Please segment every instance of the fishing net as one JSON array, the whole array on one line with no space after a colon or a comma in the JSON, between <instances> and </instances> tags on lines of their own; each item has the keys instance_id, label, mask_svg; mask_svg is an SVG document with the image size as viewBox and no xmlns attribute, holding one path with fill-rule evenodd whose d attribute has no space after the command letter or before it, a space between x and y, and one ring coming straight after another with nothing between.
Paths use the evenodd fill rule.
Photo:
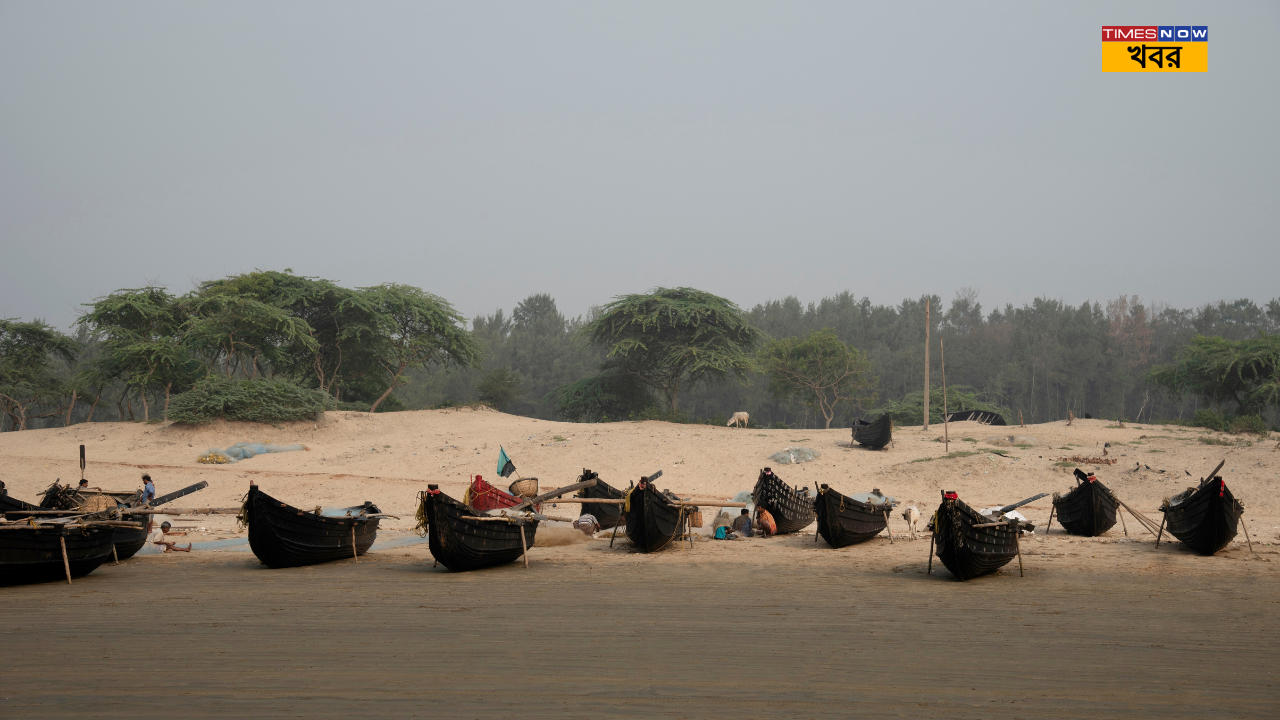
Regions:
<instances>
[{"instance_id":1,"label":"fishing net","mask_svg":"<svg viewBox=\"0 0 1280 720\"><path fill-rule=\"evenodd\" d=\"M798 447L788 447L768 457L777 464L797 464L811 461L821 456L821 452L810 448L796 446Z\"/></svg>"},{"instance_id":2,"label":"fishing net","mask_svg":"<svg viewBox=\"0 0 1280 720\"><path fill-rule=\"evenodd\" d=\"M225 449L211 448L197 459L197 462L205 464L228 464L263 454L309 450L306 446L301 444L281 445L270 443L260 443L242 442Z\"/></svg>"}]
</instances>

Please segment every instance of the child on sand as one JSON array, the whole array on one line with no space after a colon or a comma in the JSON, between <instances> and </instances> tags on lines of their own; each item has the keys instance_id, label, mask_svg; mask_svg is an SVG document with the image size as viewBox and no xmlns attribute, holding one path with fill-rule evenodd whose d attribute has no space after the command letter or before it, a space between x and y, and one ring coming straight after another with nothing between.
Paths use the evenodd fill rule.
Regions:
<instances>
[{"instance_id":1,"label":"child on sand","mask_svg":"<svg viewBox=\"0 0 1280 720\"><path fill-rule=\"evenodd\" d=\"M171 523L164 521L160 527L153 530L148 536L147 542L150 544L160 545L164 547L164 552L190 552L192 548L191 542L186 548L177 547L177 543L167 540L167 536L184 536L188 533L182 532L170 532L171 527Z\"/></svg>"}]
</instances>

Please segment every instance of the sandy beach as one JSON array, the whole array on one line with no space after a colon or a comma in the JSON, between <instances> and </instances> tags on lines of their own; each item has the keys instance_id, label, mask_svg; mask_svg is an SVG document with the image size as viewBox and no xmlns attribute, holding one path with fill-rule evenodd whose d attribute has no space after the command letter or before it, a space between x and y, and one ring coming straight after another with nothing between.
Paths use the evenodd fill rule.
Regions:
<instances>
[{"instance_id":1,"label":"sandy beach","mask_svg":"<svg viewBox=\"0 0 1280 720\"><path fill-rule=\"evenodd\" d=\"M1274 440L1245 446L1206 445L1201 439L1240 440L1191 429L1083 420L1007 429L961 422L950 427L951 448L977 454L944 459L943 428L900 428L884 452L849 447L849 430L763 430L657 423L569 424L464 409L386 414L330 413L320 422L282 426L98 424L0 435L1 478L14 496L32 501L55 478L78 479L77 444L87 444L90 483L109 489L133 489L141 472L151 472L161 494L204 479L210 488L174 503L186 507L236 507L252 479L277 498L303 507L375 503L401 520L387 520L372 551L357 561L272 572L256 562L230 516L179 517L198 549L189 555L148 554L66 583L0 588L7 616L0 638L11 653L0 686L7 717L114 716L169 711L185 716L694 717L823 717L870 713L931 717L1271 716L1277 697L1280 510L1272 493L1280 468ZM974 506L997 505L1074 485L1063 456L1101 457L1104 443L1115 462L1096 471L1127 503L1157 519L1159 503L1226 459L1223 475L1244 504L1253 551L1242 536L1216 557L1199 557L1172 541L1157 548L1136 523L1093 540L1043 532L1023 542L1025 577L1014 562L995 575L959 584L937 563L927 576L928 535L911 540L900 517L893 520L894 535L837 551L816 540L812 527L795 536L728 542L706 540L649 556L549 525L541 530L527 570L518 564L458 575L438 567L412 529L416 493L430 481L459 497L471 473L492 476L499 444L545 488L571 483L585 466L617 485L662 468L660 485L692 497L724 499L750 487L765 464L794 484L828 483L847 494L876 488L931 513L941 489L955 490ZM198 465L199 454L240 441L304 443L309 451L261 456L230 465ZM811 464L779 465L766 457L788 446L810 446L823 454ZM1022 510L1042 528L1051 507L1047 497ZM983 442L1012 434L1029 440L1014 448Z\"/></svg>"}]
</instances>

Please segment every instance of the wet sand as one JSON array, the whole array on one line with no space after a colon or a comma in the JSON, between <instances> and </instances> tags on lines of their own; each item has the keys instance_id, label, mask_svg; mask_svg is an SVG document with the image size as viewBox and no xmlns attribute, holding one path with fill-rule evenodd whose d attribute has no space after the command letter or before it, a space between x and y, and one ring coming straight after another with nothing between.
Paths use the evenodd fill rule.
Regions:
<instances>
[{"instance_id":1,"label":"wet sand","mask_svg":"<svg viewBox=\"0 0 1280 720\"><path fill-rule=\"evenodd\" d=\"M796 718L883 715L918 717L1274 717L1280 694L1280 585L1274 545L1230 549L1212 559L1136 541L1039 538L1025 543L1026 577L1019 577L1016 562L997 575L959 584L935 563L933 577L925 574L929 540L886 540L836 551L803 535L780 539L696 543L694 548L643 555L597 541L533 549L530 569L515 565L459 575L434 567L426 546L412 545L374 552L362 559L298 569L269 571L249 553L228 551L139 557L74 582L0 588L5 618L0 634L6 656L0 687L4 718L163 715L175 717L705 717Z\"/></svg>"}]
</instances>

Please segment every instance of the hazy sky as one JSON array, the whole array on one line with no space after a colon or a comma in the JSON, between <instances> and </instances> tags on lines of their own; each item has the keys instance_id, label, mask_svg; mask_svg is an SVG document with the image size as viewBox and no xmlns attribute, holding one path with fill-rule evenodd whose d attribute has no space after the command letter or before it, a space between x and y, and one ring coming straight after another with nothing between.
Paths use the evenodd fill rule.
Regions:
<instances>
[{"instance_id":1,"label":"hazy sky","mask_svg":"<svg viewBox=\"0 0 1280 720\"><path fill-rule=\"evenodd\" d=\"M1073 303L1130 293L1184 307L1224 298L1280 297L1280 3L746 3L601 3L47 2L0 2L0 314L70 324L80 303L119 288L158 282L184 293L195 281L259 269L285 269L359 286L391 281L418 285L449 299L468 316L509 307L533 292L549 292L570 315L622 293L686 284L727 296L745 307L792 293L809 302L847 289L883 304L973 285L986 308L1046 295ZM1209 25L1211 50L1208 74L1104 74L1099 71L1101 25Z\"/></svg>"}]
</instances>

